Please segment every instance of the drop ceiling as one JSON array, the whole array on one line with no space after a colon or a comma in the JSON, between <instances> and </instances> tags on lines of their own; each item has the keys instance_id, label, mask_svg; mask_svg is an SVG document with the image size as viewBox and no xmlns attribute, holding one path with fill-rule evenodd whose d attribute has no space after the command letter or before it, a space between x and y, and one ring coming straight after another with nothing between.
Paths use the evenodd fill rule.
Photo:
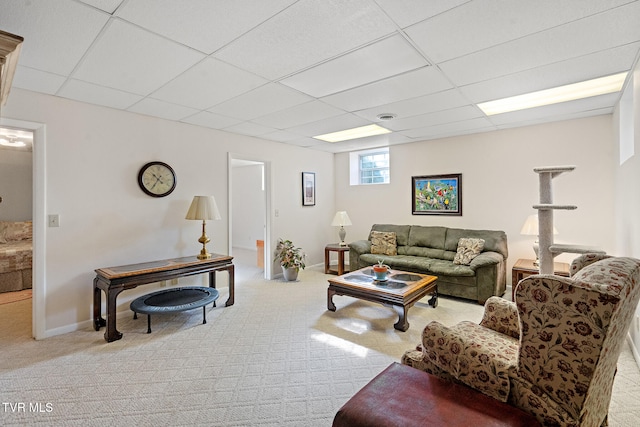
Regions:
<instances>
[{"instance_id":1,"label":"drop ceiling","mask_svg":"<svg viewBox=\"0 0 640 427\"><path fill-rule=\"evenodd\" d=\"M478 103L631 70L640 50L640 1L621 0L470 0L91 0L0 0L0 29L25 37L12 87L123 110L327 152L341 152L611 113L619 97L619 93L488 117L477 107ZM311 137L374 123L394 131L390 134L336 143L321 142ZM394 120L380 121L379 114L394 113Z\"/></svg>"}]
</instances>

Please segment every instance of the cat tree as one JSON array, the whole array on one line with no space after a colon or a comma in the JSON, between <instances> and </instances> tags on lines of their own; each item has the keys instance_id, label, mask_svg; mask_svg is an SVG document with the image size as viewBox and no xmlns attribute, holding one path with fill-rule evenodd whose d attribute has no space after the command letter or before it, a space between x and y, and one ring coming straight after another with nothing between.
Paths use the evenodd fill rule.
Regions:
<instances>
[{"instance_id":1,"label":"cat tree","mask_svg":"<svg viewBox=\"0 0 640 427\"><path fill-rule=\"evenodd\" d=\"M555 244L553 240L553 210L575 210L578 206L572 205L553 204L552 180L563 173L573 171L576 166L554 166L552 167L540 167L534 168L534 172L539 174L539 204L533 205L534 209L538 210L538 222L539 234L538 238L539 246L539 270L541 274L554 274L554 257L562 253L576 253L580 254L589 253L604 253L603 251L584 246L577 245Z\"/></svg>"}]
</instances>

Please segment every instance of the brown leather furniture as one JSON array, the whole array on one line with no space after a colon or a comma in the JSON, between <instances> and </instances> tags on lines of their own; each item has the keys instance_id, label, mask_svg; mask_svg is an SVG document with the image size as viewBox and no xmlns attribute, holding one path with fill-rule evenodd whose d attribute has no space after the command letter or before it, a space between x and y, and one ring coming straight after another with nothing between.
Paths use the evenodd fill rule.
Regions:
<instances>
[{"instance_id":1,"label":"brown leather furniture","mask_svg":"<svg viewBox=\"0 0 640 427\"><path fill-rule=\"evenodd\" d=\"M476 427L489 426L493 427L510 426L534 427L541 425L533 416L517 408L482 394L466 386L447 381L414 368L399 364L394 362L353 396L337 413L333 422L333 427L377 427L472 426Z\"/></svg>"}]
</instances>

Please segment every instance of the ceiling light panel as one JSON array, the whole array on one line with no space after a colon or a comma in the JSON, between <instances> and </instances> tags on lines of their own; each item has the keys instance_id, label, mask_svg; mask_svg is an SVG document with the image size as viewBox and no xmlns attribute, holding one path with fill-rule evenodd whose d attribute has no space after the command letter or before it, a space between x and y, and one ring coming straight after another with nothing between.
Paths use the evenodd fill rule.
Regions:
<instances>
[{"instance_id":1,"label":"ceiling light panel","mask_svg":"<svg viewBox=\"0 0 640 427\"><path fill-rule=\"evenodd\" d=\"M520 110L581 99L617 92L621 90L625 80L627 72L614 75L540 91L478 104L478 107L487 115L499 114L512 111Z\"/></svg>"},{"instance_id":2,"label":"ceiling light panel","mask_svg":"<svg viewBox=\"0 0 640 427\"><path fill-rule=\"evenodd\" d=\"M375 3L369 0L351 0L347 2L334 0L301 0L220 50L215 56L225 61L270 79L277 79L344 53L357 47L393 33L398 28Z\"/></svg>"},{"instance_id":3,"label":"ceiling light panel","mask_svg":"<svg viewBox=\"0 0 640 427\"><path fill-rule=\"evenodd\" d=\"M408 71L429 65L423 57L399 35L395 35L309 69L296 74L280 82L284 84L315 97L320 97L389 77Z\"/></svg>"},{"instance_id":4,"label":"ceiling light panel","mask_svg":"<svg viewBox=\"0 0 640 427\"><path fill-rule=\"evenodd\" d=\"M391 131L375 124L354 128L344 130L327 134L314 136L313 138L329 142L337 142L385 134L390 133Z\"/></svg>"}]
</instances>

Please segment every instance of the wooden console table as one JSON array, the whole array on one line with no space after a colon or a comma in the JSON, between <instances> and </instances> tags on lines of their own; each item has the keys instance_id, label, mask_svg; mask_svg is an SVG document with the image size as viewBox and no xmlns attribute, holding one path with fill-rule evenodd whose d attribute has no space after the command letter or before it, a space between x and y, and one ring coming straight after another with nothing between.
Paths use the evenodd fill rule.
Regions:
<instances>
[{"instance_id":1,"label":"wooden console table","mask_svg":"<svg viewBox=\"0 0 640 427\"><path fill-rule=\"evenodd\" d=\"M227 271L229 275L229 296L224 306L230 306L234 304L234 266L232 262L233 257L224 255L212 254L212 259L200 260L194 256L97 269L95 271L97 275L93 282L94 292L93 310L94 316L94 328L97 332L102 326L106 326L104 337L108 343L122 338L122 334L116 328L116 300L119 293L125 290L131 289L141 285L193 275L207 273L209 274L209 287L216 288L216 271ZM101 291L104 291L106 300L106 320L102 318Z\"/></svg>"}]
</instances>

